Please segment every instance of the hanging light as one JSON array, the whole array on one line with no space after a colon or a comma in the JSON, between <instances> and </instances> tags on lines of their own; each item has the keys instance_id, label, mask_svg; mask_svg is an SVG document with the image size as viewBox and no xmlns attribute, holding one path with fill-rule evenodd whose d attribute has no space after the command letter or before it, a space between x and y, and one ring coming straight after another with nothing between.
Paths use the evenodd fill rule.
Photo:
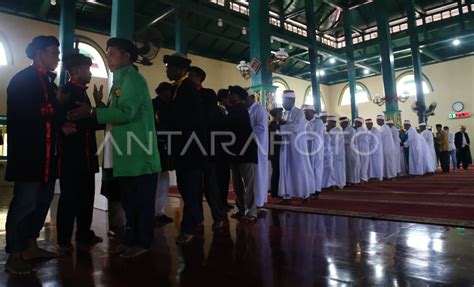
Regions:
<instances>
[{"instance_id":1,"label":"hanging light","mask_svg":"<svg viewBox=\"0 0 474 287\"><path fill-rule=\"evenodd\" d=\"M398 100L403 103L407 102L408 98L409 100L410 93L406 90L404 91L403 91L401 95L398 96Z\"/></svg>"},{"instance_id":2,"label":"hanging light","mask_svg":"<svg viewBox=\"0 0 474 287\"><path fill-rule=\"evenodd\" d=\"M367 75L371 72L367 69L364 69L363 72L366 76Z\"/></svg>"},{"instance_id":3,"label":"hanging light","mask_svg":"<svg viewBox=\"0 0 474 287\"><path fill-rule=\"evenodd\" d=\"M290 42L288 47L290 51L291 50L293 49L293 44L291 43Z\"/></svg>"},{"instance_id":4,"label":"hanging light","mask_svg":"<svg viewBox=\"0 0 474 287\"><path fill-rule=\"evenodd\" d=\"M53 6L55 6L57 3L57 1L55 0L50 0L50 4Z\"/></svg>"},{"instance_id":5,"label":"hanging light","mask_svg":"<svg viewBox=\"0 0 474 287\"><path fill-rule=\"evenodd\" d=\"M220 18L219 17L217 24L218 27L223 27L223 20Z\"/></svg>"},{"instance_id":6,"label":"hanging light","mask_svg":"<svg viewBox=\"0 0 474 287\"><path fill-rule=\"evenodd\" d=\"M336 63L336 59L332 58L330 58L329 61L330 64L335 64Z\"/></svg>"},{"instance_id":7,"label":"hanging light","mask_svg":"<svg viewBox=\"0 0 474 287\"><path fill-rule=\"evenodd\" d=\"M461 43L459 39L458 40L457 38L453 40L452 44L455 46L461 45L459 44Z\"/></svg>"},{"instance_id":8,"label":"hanging light","mask_svg":"<svg viewBox=\"0 0 474 287\"><path fill-rule=\"evenodd\" d=\"M286 52L284 48L279 48L279 51L276 52L274 56L273 63L277 65L279 67L281 67L286 64L289 58L289 54Z\"/></svg>"},{"instance_id":9,"label":"hanging light","mask_svg":"<svg viewBox=\"0 0 474 287\"><path fill-rule=\"evenodd\" d=\"M245 61L240 61L239 65L237 65L237 68L240 73L244 79L249 80L251 76L253 73L253 71L250 65L250 64Z\"/></svg>"},{"instance_id":10,"label":"hanging light","mask_svg":"<svg viewBox=\"0 0 474 287\"><path fill-rule=\"evenodd\" d=\"M382 96L377 95L373 98L372 102L377 105L379 106L383 106L385 103L385 98L380 97Z\"/></svg>"},{"instance_id":11,"label":"hanging light","mask_svg":"<svg viewBox=\"0 0 474 287\"><path fill-rule=\"evenodd\" d=\"M242 30L242 35L247 35L247 31L246 27L243 27Z\"/></svg>"}]
</instances>

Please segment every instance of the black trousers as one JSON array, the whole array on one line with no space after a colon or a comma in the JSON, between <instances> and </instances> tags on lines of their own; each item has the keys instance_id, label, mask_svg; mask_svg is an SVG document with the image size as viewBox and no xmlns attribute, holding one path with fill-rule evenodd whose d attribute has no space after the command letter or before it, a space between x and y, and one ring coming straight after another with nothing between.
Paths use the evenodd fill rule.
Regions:
<instances>
[{"instance_id":1,"label":"black trousers","mask_svg":"<svg viewBox=\"0 0 474 287\"><path fill-rule=\"evenodd\" d=\"M157 180L157 173L131 177L118 177L119 182L122 195L122 205L125 213L126 221L123 243L127 246L138 246L146 249L150 248L153 241L154 232L155 199Z\"/></svg>"},{"instance_id":2,"label":"black trousers","mask_svg":"<svg viewBox=\"0 0 474 287\"><path fill-rule=\"evenodd\" d=\"M224 206L223 206L217 178L217 164L213 162L210 162L208 167L203 171L202 188L203 188L202 192L205 197L208 204L209 205L214 222L221 222L224 214Z\"/></svg>"},{"instance_id":3,"label":"black trousers","mask_svg":"<svg viewBox=\"0 0 474 287\"><path fill-rule=\"evenodd\" d=\"M228 204L228 196L230 180L230 165L228 161L224 158L218 158L216 161L216 174L218 187L220 194L221 203L224 208L226 208Z\"/></svg>"},{"instance_id":4,"label":"black trousers","mask_svg":"<svg viewBox=\"0 0 474 287\"><path fill-rule=\"evenodd\" d=\"M271 197L274 198L278 197L279 182L280 172L280 168L279 155L275 155L271 160L272 169L271 182L270 189Z\"/></svg>"},{"instance_id":5,"label":"black trousers","mask_svg":"<svg viewBox=\"0 0 474 287\"><path fill-rule=\"evenodd\" d=\"M95 234L90 229L93 217L93 209L95 190L95 173L79 173L79 174L63 176L60 179L60 185L61 193L59 198L57 214L57 240L58 244L70 244L74 226L74 222L76 222L76 241L86 241Z\"/></svg>"},{"instance_id":6,"label":"black trousers","mask_svg":"<svg viewBox=\"0 0 474 287\"><path fill-rule=\"evenodd\" d=\"M441 167L444 173L445 172L449 172L450 170L450 166L449 151L440 151L440 157Z\"/></svg>"},{"instance_id":7,"label":"black trousers","mask_svg":"<svg viewBox=\"0 0 474 287\"><path fill-rule=\"evenodd\" d=\"M202 168L191 168L189 169L180 169L176 170L177 182L178 188L183 200L184 204L183 218L181 224L181 232L191 235L193 235L197 230L198 225L202 223L203 219L201 182L202 176Z\"/></svg>"},{"instance_id":8,"label":"black trousers","mask_svg":"<svg viewBox=\"0 0 474 287\"><path fill-rule=\"evenodd\" d=\"M472 159L469 146L465 146L464 148L458 149L457 150L457 164L458 170L461 165L462 165L463 169L467 170L469 166L472 162Z\"/></svg>"}]
</instances>

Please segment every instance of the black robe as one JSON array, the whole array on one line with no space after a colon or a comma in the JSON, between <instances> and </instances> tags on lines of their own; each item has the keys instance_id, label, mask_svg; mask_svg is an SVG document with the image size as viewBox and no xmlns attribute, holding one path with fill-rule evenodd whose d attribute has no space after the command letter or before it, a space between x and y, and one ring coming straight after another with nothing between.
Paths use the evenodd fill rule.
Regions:
<instances>
[{"instance_id":1,"label":"black robe","mask_svg":"<svg viewBox=\"0 0 474 287\"><path fill-rule=\"evenodd\" d=\"M52 73L39 72L37 68L30 66L16 74L11 80L7 89L7 164L5 180L9 181L30 182L51 182L57 178L58 153L57 146L57 132L65 117L63 110L56 98L57 94L57 87L53 82L56 75Z\"/></svg>"}]
</instances>

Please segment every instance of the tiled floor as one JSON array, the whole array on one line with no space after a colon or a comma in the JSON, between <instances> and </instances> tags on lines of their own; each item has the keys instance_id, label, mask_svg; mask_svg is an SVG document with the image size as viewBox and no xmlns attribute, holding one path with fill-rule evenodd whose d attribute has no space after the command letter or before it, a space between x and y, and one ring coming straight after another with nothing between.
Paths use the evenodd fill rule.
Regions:
<instances>
[{"instance_id":1,"label":"tiled floor","mask_svg":"<svg viewBox=\"0 0 474 287\"><path fill-rule=\"evenodd\" d=\"M17 278L0 271L0 286L130 286L134 287L151 286L291 286L423 286L431 285L474 286L474 230L416 224L276 211L270 211L252 227L241 227L232 218L229 230L223 233L212 234L209 211L205 203L206 217L204 235L189 246L177 247L174 240L178 232L177 225L173 224L156 229L156 238L150 254L136 260L128 261L107 254L107 243L100 244L90 250L78 250L76 255L40 263L35 277ZM0 265L6 261L4 225L11 191L7 188L0 188ZM41 245L53 244L55 240L55 221L53 216L49 216L47 225L41 236ZM104 237L107 229L106 213L96 210L93 227L97 234ZM176 198L170 198L167 208L168 214L177 219L181 217L180 201ZM51 207L54 215L56 200Z\"/></svg>"}]
</instances>

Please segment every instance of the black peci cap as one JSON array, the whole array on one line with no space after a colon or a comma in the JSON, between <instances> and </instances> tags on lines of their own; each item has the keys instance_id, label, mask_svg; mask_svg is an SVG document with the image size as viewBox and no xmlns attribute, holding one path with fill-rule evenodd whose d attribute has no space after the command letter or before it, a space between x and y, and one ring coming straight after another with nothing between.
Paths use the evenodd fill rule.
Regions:
<instances>
[{"instance_id":1,"label":"black peci cap","mask_svg":"<svg viewBox=\"0 0 474 287\"><path fill-rule=\"evenodd\" d=\"M68 55L63 58L63 64L66 70L68 70L74 67L81 66L89 66L89 68L92 64L92 60L91 58L81 54L77 53L73 53Z\"/></svg>"},{"instance_id":2,"label":"black peci cap","mask_svg":"<svg viewBox=\"0 0 474 287\"><path fill-rule=\"evenodd\" d=\"M206 78L206 74L204 70L196 66L193 66L189 68L188 72L192 72L197 74L201 77L201 81L204 82Z\"/></svg>"},{"instance_id":3,"label":"black peci cap","mask_svg":"<svg viewBox=\"0 0 474 287\"><path fill-rule=\"evenodd\" d=\"M34 38L31 43L29 43L26 49L26 54L29 59L34 60L37 51L45 48L51 46L55 46L59 47L59 42L57 38L53 36L46 36L42 35Z\"/></svg>"},{"instance_id":4,"label":"black peci cap","mask_svg":"<svg viewBox=\"0 0 474 287\"><path fill-rule=\"evenodd\" d=\"M121 38L110 38L107 42L107 48L112 47L116 47L130 53L133 62L137 61L138 57L138 52L137 48L133 42L127 39Z\"/></svg>"},{"instance_id":5,"label":"black peci cap","mask_svg":"<svg viewBox=\"0 0 474 287\"><path fill-rule=\"evenodd\" d=\"M244 100L248 98L248 91L243 88L239 86L229 86L229 88L228 89L230 94L236 94L240 96L241 100Z\"/></svg>"},{"instance_id":6,"label":"black peci cap","mask_svg":"<svg viewBox=\"0 0 474 287\"><path fill-rule=\"evenodd\" d=\"M171 65L175 66L179 68L188 69L190 66L192 61L187 58L184 54L178 53L176 53L172 55L165 55L163 58L163 62L167 65Z\"/></svg>"}]
</instances>

